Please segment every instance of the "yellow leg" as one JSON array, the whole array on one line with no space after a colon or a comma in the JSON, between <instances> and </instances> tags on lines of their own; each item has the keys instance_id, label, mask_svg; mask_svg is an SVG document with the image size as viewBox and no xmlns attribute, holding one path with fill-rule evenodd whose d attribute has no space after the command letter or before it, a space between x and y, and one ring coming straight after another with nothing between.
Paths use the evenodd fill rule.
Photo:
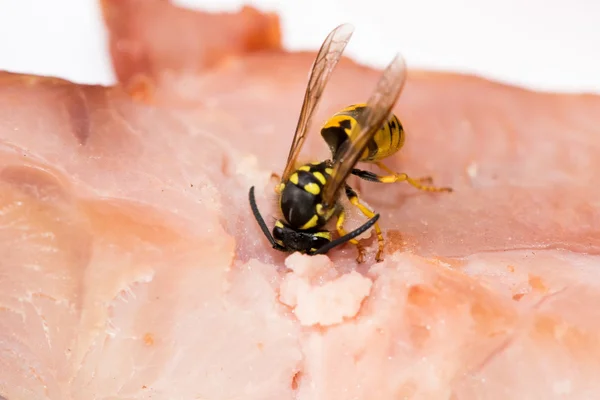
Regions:
<instances>
[{"instance_id":1,"label":"yellow leg","mask_svg":"<svg viewBox=\"0 0 600 400\"><path fill-rule=\"evenodd\" d=\"M359 208L359 209L368 219L372 218L375 214L370 210L363 204L361 202L357 194L350 186L346 185L346 194L351 204ZM378 250L376 256L376 261L379 262L383 261L384 239L378 222L374 223L374 228L377 235L378 245Z\"/></svg>"},{"instance_id":2,"label":"yellow leg","mask_svg":"<svg viewBox=\"0 0 600 400\"><path fill-rule=\"evenodd\" d=\"M344 222L345 218L345 213L343 209L338 216L336 226L338 233L341 237L347 234L346 230L343 227ZM348 240L349 242L356 246L358 251L357 262L360 263L364 262L365 255L365 251L361 244L355 239Z\"/></svg>"},{"instance_id":3,"label":"yellow leg","mask_svg":"<svg viewBox=\"0 0 600 400\"><path fill-rule=\"evenodd\" d=\"M274 187L274 192L279 195L280 193L281 195L281 190L282 188L280 184L281 182L281 177L277 174L273 172L270 178L271 180L276 179L278 183Z\"/></svg>"},{"instance_id":4,"label":"yellow leg","mask_svg":"<svg viewBox=\"0 0 600 400\"><path fill-rule=\"evenodd\" d=\"M383 170L390 174L389 176L376 176L376 179L369 177L369 180L375 180L382 183L392 183L405 181L407 182L417 189L432 192L451 192L454 190L449 187L439 187L424 185L421 183L432 183L432 177L425 177L417 179L411 178L407 174L403 173L397 173L392 170L380 162L377 162L376 165Z\"/></svg>"}]
</instances>

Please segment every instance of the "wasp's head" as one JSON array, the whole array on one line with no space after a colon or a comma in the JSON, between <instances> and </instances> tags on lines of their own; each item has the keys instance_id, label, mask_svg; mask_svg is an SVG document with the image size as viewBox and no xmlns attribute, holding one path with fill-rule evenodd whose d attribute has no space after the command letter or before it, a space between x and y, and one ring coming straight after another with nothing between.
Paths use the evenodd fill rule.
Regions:
<instances>
[{"instance_id":1,"label":"wasp's head","mask_svg":"<svg viewBox=\"0 0 600 400\"><path fill-rule=\"evenodd\" d=\"M281 220L277 220L273 229L273 237L278 247L283 251L298 251L303 253L312 254L324 246L331 242L331 232L322 230L310 231L303 231L295 230Z\"/></svg>"}]
</instances>

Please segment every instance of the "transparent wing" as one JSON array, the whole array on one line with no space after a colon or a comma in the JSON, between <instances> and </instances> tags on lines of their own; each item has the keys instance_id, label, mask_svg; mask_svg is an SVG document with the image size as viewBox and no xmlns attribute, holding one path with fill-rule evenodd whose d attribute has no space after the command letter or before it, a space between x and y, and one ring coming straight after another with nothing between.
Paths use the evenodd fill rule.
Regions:
<instances>
[{"instance_id":1,"label":"transparent wing","mask_svg":"<svg viewBox=\"0 0 600 400\"><path fill-rule=\"evenodd\" d=\"M342 54L354 31L354 27L349 24L342 24L333 30L325 39L320 49L312 66L310 76L295 133L286 164L282 176L282 181L287 180L293 171L295 163L306 137L312 118L321 98L324 89L335 67L341 58Z\"/></svg>"},{"instance_id":2,"label":"transparent wing","mask_svg":"<svg viewBox=\"0 0 600 400\"><path fill-rule=\"evenodd\" d=\"M358 117L350 137L338 151L334 157L331 177L323 188L323 203L326 208L333 206L338 192L362 154L368 143L388 117L402 90L406 79L406 65L402 55L398 54L385 69L374 91L368 101L365 109Z\"/></svg>"}]
</instances>

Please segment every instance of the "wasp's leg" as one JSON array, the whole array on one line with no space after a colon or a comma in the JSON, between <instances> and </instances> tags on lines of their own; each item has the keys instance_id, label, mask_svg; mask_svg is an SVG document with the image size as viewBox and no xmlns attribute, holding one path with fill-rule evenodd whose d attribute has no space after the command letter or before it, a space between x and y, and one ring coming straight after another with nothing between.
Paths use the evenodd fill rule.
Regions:
<instances>
[{"instance_id":1,"label":"wasp's leg","mask_svg":"<svg viewBox=\"0 0 600 400\"><path fill-rule=\"evenodd\" d=\"M338 216L336 226L339 236L341 237L347 234L346 230L343 227L344 222L345 218L345 213L342 209ZM358 264L364 262L365 256L365 251L363 246L356 239L352 239L348 241L356 246L358 253L357 260Z\"/></svg>"},{"instance_id":2,"label":"wasp's leg","mask_svg":"<svg viewBox=\"0 0 600 400\"><path fill-rule=\"evenodd\" d=\"M357 193L347 184L345 188L346 191L346 195L352 205L358 207L361 212L368 218L372 218L375 214L370 210L362 203L358 197ZM383 261L384 239L378 222L374 223L374 228L377 235L378 245L378 250L376 256L376 261L379 262Z\"/></svg>"},{"instance_id":3,"label":"wasp's leg","mask_svg":"<svg viewBox=\"0 0 600 400\"><path fill-rule=\"evenodd\" d=\"M272 172L270 178L271 180L275 179L278 183L274 186L274 191L277 195L281 194L283 188L280 175L274 172Z\"/></svg>"},{"instance_id":4,"label":"wasp's leg","mask_svg":"<svg viewBox=\"0 0 600 400\"><path fill-rule=\"evenodd\" d=\"M353 169L351 173L362 179L374 182L385 183L393 183L405 181L412 185L414 187L420 190L432 192L451 192L454 190L449 187L439 187L424 185L421 182L432 183L432 177L412 178L404 173L396 173L387 167L382 163L378 162L377 165L382 169L391 175L379 176L371 172L357 169Z\"/></svg>"}]
</instances>

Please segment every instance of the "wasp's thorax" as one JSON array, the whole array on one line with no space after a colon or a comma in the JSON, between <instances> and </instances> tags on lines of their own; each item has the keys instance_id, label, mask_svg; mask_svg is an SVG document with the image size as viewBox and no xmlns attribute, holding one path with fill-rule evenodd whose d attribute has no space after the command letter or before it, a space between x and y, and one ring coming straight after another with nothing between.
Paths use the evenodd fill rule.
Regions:
<instances>
[{"instance_id":1,"label":"wasp's thorax","mask_svg":"<svg viewBox=\"0 0 600 400\"><path fill-rule=\"evenodd\" d=\"M321 162L303 165L290 175L288 181L284 183L281 191L280 202L280 207L287 225L296 230L306 230L317 229L323 226L327 221L329 216L322 212L322 192L325 184L329 178L332 171L329 165L329 161Z\"/></svg>"}]
</instances>

